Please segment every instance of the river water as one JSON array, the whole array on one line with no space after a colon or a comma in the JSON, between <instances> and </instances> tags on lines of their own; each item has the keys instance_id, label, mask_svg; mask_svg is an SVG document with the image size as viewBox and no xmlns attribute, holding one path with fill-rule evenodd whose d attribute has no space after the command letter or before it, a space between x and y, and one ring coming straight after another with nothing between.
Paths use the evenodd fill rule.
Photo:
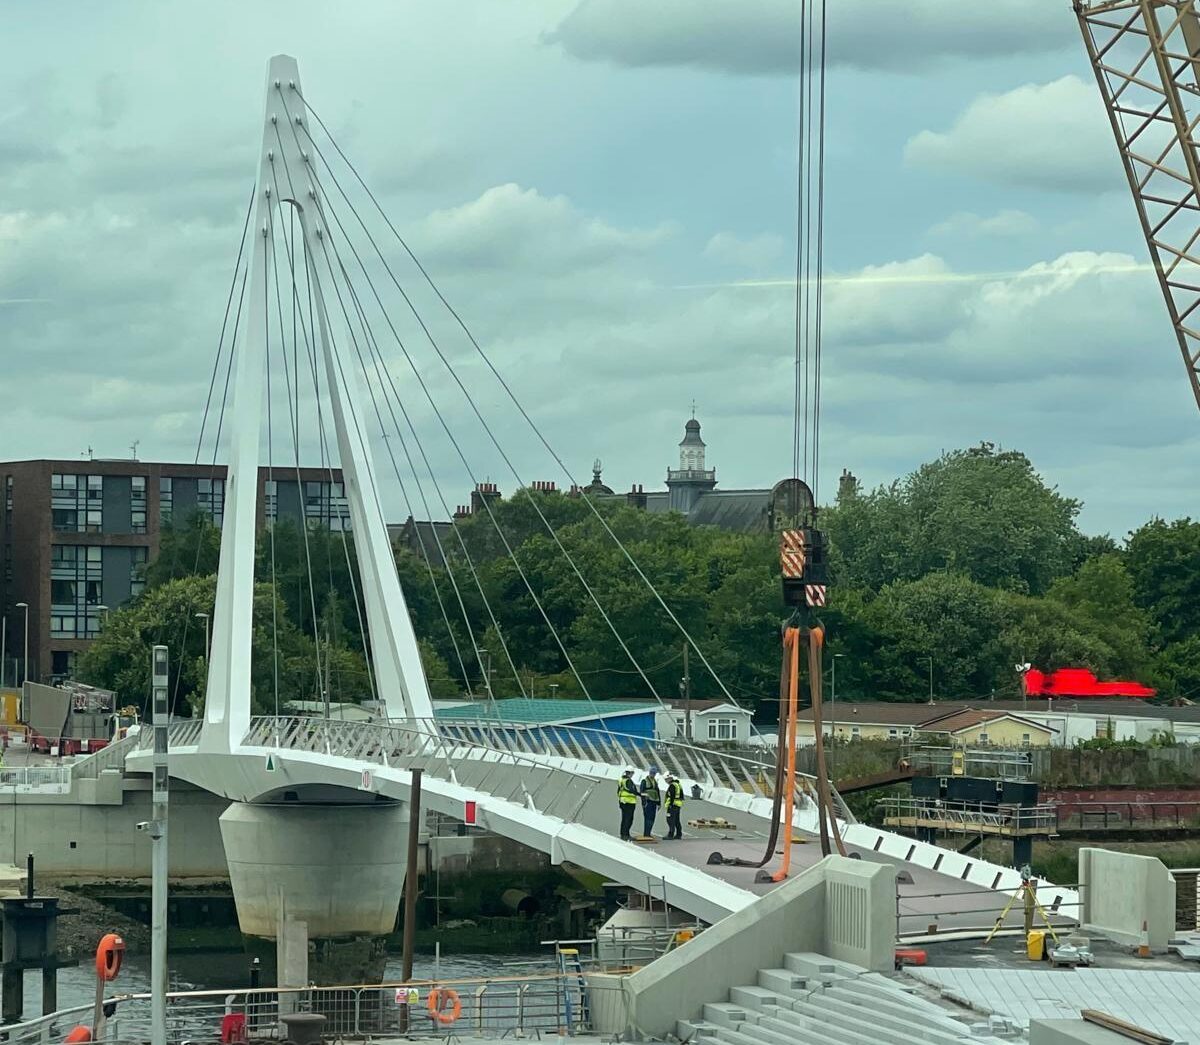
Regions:
<instances>
[{"instance_id":1,"label":"river water","mask_svg":"<svg viewBox=\"0 0 1200 1045\"><path fill-rule=\"evenodd\" d=\"M431 955L415 955L414 979L470 980L550 970L551 951L547 949L537 954L488 955L466 954L443 955L438 963ZM242 952L170 955L170 989L176 991L236 989L248 986L249 958ZM58 977L58 1008L63 1009L94 1002L96 981L92 964L88 962L77 967L60 969ZM126 958L117 980L107 986L106 995L148 992L150 987L150 967L148 954ZM25 978L25 1019L35 1018L41 1012L40 975L30 972ZM384 982L398 982L401 977L402 967L400 955L389 955L385 969ZM540 969L530 962L545 963Z\"/></svg>"}]
</instances>

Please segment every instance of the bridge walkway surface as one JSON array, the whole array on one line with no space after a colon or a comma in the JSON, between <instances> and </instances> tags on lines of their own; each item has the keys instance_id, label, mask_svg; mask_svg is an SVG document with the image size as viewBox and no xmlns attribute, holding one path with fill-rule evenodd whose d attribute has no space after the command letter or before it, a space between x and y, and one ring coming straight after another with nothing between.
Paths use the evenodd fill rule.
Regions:
<instances>
[{"instance_id":1,"label":"bridge walkway surface","mask_svg":"<svg viewBox=\"0 0 1200 1045\"><path fill-rule=\"evenodd\" d=\"M278 802L286 791L338 788L408 802L413 769L422 769L422 800L428 809L462 820L468 801L476 804L477 825L548 854L553 863L570 862L652 896L710 923L745 907L775 886L755 882L755 868L708 864L711 853L756 861L762 858L771 821L773 767L698 747L608 734L544 730L506 743L507 731L436 727L431 723L391 724L338 722L334 720L254 718L242 744L229 754L199 750L200 722L176 723L171 732L171 774L236 802ZM849 852L864 860L895 864L904 874L898 887L898 931L905 934L972 928L990 928L1020 877L1016 872L858 823L847 813L841 827ZM702 797L687 800L684 820L722 817L734 826L719 834L687 828L682 842L626 843L616 838L616 779L625 766L642 769L652 764L668 767L682 779L689 796L695 785ZM820 860L810 782L801 780L796 798L792 866L794 874ZM125 770L146 773L150 765L149 735L144 735L126 751ZM1078 897L1067 889L1043 898L1069 916Z\"/></svg>"}]
</instances>

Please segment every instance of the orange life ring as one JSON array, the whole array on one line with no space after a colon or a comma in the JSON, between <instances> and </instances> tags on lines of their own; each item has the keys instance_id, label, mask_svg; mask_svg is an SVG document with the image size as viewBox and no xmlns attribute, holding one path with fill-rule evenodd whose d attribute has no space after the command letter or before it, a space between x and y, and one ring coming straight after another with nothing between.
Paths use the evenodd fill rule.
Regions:
<instances>
[{"instance_id":1,"label":"orange life ring","mask_svg":"<svg viewBox=\"0 0 1200 1045\"><path fill-rule=\"evenodd\" d=\"M80 1025L72 1029L64 1039L64 1045L78 1045L78 1043L84 1043L91 1042L92 1038L92 1034L90 1028Z\"/></svg>"},{"instance_id":2,"label":"orange life ring","mask_svg":"<svg viewBox=\"0 0 1200 1045\"><path fill-rule=\"evenodd\" d=\"M102 937L97 949L95 957L95 966L98 979L105 981L113 981L119 973L125 948L125 944L122 938L113 932Z\"/></svg>"},{"instance_id":3,"label":"orange life ring","mask_svg":"<svg viewBox=\"0 0 1200 1045\"><path fill-rule=\"evenodd\" d=\"M447 1025L454 1023L461 1015L462 1007L459 995L452 989L433 988L429 993L427 1000L427 1008L432 1018L440 1024Z\"/></svg>"}]
</instances>

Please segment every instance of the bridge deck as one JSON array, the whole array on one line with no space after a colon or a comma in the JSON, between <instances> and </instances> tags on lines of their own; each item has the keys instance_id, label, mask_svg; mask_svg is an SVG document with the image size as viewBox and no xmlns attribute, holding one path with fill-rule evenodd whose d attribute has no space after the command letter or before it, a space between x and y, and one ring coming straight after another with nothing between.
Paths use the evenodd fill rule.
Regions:
<instances>
[{"instance_id":1,"label":"bridge deck","mask_svg":"<svg viewBox=\"0 0 1200 1045\"><path fill-rule=\"evenodd\" d=\"M762 857L771 815L771 800L745 786L755 774L697 765L697 777L682 777L688 797L684 819L725 817L737 826L720 834L688 828L684 841L639 845L618 841L615 784L623 765L545 751L498 751L461 737L447 738L404 727L322 722L255 720L242 745L232 752L204 752L197 744L199 723L172 732L172 774L238 802L279 801L285 792L317 786L408 801L413 768L424 770L423 796L428 808L461 819L467 802L475 802L482 827L547 853L554 863L571 862L637 889L710 922L745 907L772 885L755 883L755 869L707 864L711 852L757 861ZM1019 878L1013 871L857 823L843 824L849 851L862 859L893 864L905 871L898 886L898 922L901 933L991 927ZM820 860L814 804L802 793L797 795L795 834L811 840L793 846L792 871L798 873ZM126 767L137 772L148 769L148 749L131 751ZM1069 916L1077 896L1057 888ZM640 757L662 764L662 744ZM693 784L703 797L691 798Z\"/></svg>"}]
</instances>

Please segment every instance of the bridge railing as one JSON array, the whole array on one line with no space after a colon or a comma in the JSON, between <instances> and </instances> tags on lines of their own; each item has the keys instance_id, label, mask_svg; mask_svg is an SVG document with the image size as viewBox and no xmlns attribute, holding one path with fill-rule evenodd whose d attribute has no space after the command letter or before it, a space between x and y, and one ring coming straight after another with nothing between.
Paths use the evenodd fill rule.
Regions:
<instances>
[{"instance_id":1,"label":"bridge railing","mask_svg":"<svg viewBox=\"0 0 1200 1045\"><path fill-rule=\"evenodd\" d=\"M254 717L243 741L244 746L317 753L377 765L421 769L425 772L568 821L573 820L596 787L608 782L573 775L564 783L563 771L536 758L426 732L414 726L295 717ZM518 774L501 772L506 767L519 767Z\"/></svg>"},{"instance_id":2,"label":"bridge railing","mask_svg":"<svg viewBox=\"0 0 1200 1045\"><path fill-rule=\"evenodd\" d=\"M685 744L569 727L544 727L522 737L493 724L414 720L403 723L349 722L324 718L264 716L253 718L243 743L248 746L304 750L388 765L420 766L489 793L506 792L500 797L529 802L537 799L559 770L544 760L549 756L614 767L647 768L654 764L706 789L721 788L771 799L774 791L774 766ZM554 815L561 815L564 799L579 809L599 780L588 779L585 787L552 787ZM494 780L496 764L518 764L527 770L518 787ZM815 793L811 777L799 780L797 790L812 799ZM853 817L838 798L843 817L852 822ZM537 783L520 795L527 778ZM172 726L171 743L176 744L176 732ZM552 812L551 807L537 806L544 812Z\"/></svg>"},{"instance_id":3,"label":"bridge railing","mask_svg":"<svg viewBox=\"0 0 1200 1045\"><path fill-rule=\"evenodd\" d=\"M149 744L149 730L129 734L94 753L76 759L70 766L70 774L74 779L96 779L105 769L118 769L123 768L126 756L138 747L140 733L145 733L144 741Z\"/></svg>"},{"instance_id":4,"label":"bridge railing","mask_svg":"<svg viewBox=\"0 0 1200 1045\"><path fill-rule=\"evenodd\" d=\"M0 768L0 791L12 790L21 793L44 793L65 794L70 790L71 767L63 765L50 765L48 766L36 766Z\"/></svg>"},{"instance_id":5,"label":"bridge railing","mask_svg":"<svg viewBox=\"0 0 1200 1045\"><path fill-rule=\"evenodd\" d=\"M316 1013L325 1016L324 1040L368 1040L376 1038L501 1038L582 1033L591 1030L592 993L602 989L575 972L550 973L465 980L423 981L401 984L222 991L170 992L167 997L167 1040L172 1043L232 1040L286 1040L285 1018L293 1013ZM3 1028L6 1045L57 1045L75 1025L90 1024L92 1005L76 1007ZM150 1041L150 995L141 993L108 999L114 1011L106 1023L104 1041L110 1045ZM443 1001L451 990L460 1010L455 1017L453 1004L447 1004L440 1019L429 1008L429 994L433 989L443 992L435 1001Z\"/></svg>"},{"instance_id":6,"label":"bridge railing","mask_svg":"<svg viewBox=\"0 0 1200 1045\"><path fill-rule=\"evenodd\" d=\"M413 721L421 730L459 741L531 756L549 756L644 770L652 765L707 787L718 787L773 800L775 768L774 763L684 741L635 736L597 728L552 724L521 725L477 719L430 719ZM797 792L815 799L816 778L798 773ZM834 797L842 817L851 823L855 819L838 795Z\"/></svg>"}]
</instances>

